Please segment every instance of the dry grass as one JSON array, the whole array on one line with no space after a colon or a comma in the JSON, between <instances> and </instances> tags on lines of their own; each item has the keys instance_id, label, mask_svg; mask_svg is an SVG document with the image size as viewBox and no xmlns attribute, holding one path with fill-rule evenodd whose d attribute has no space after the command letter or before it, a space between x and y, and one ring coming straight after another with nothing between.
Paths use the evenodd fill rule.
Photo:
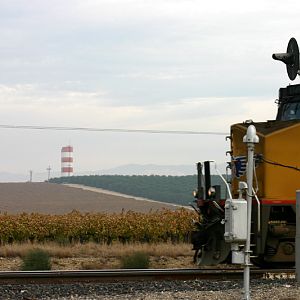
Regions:
<instances>
[{"instance_id":1,"label":"dry grass","mask_svg":"<svg viewBox=\"0 0 300 300\"><path fill-rule=\"evenodd\" d=\"M72 257L72 252L71 248L63 247L58 246L60 245L50 243L48 244L42 244L34 243L36 244L28 243L20 243L22 244L14 243L16 244L9 245L5 245L0 247L0 257L10 258L17 257L24 257L28 252L29 251L33 249L41 249L46 251L52 256L60 258L67 257Z\"/></svg>"},{"instance_id":2,"label":"dry grass","mask_svg":"<svg viewBox=\"0 0 300 300\"><path fill-rule=\"evenodd\" d=\"M89 270L106 269L111 268L111 265L104 261L98 259L98 260L93 259L95 260L82 261L80 264L80 268L84 270Z\"/></svg>"},{"instance_id":3,"label":"dry grass","mask_svg":"<svg viewBox=\"0 0 300 300\"><path fill-rule=\"evenodd\" d=\"M83 244L61 245L55 243L39 244L24 243L20 244L4 245L0 247L0 270L5 271L20 270L23 258L31 249L38 248L46 251L51 255L52 270L70 270L93 269L115 269L121 267L121 258L135 252L140 251L147 253L150 257L150 268L193 268L193 252L190 244L174 244L170 243L164 244L127 244L115 243L112 245L103 245L92 243Z\"/></svg>"},{"instance_id":4,"label":"dry grass","mask_svg":"<svg viewBox=\"0 0 300 300\"><path fill-rule=\"evenodd\" d=\"M141 251L147 253L148 255L157 257L164 256L175 258L179 256L191 256L193 252L190 244L181 243L177 244L168 243L150 244L146 244L137 243L127 244L115 243L111 245L91 243L82 244L60 245L56 243L25 243L17 244L0 246L0 257L10 258L17 257L24 257L29 250L38 248L47 251L51 257L60 258L89 257L99 258L104 257L108 258L110 257L119 258L130 254L137 251Z\"/></svg>"}]
</instances>

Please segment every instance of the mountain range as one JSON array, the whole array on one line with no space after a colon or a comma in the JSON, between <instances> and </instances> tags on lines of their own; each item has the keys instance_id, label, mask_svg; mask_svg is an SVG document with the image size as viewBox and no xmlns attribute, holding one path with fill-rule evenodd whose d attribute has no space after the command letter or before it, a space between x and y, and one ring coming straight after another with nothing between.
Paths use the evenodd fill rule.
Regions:
<instances>
[{"instance_id":1,"label":"mountain range","mask_svg":"<svg viewBox=\"0 0 300 300\"><path fill-rule=\"evenodd\" d=\"M165 165L147 164L143 165L137 164L127 164L116 167L107 169L91 171L79 172L74 172L74 175L162 175L179 176L192 175L196 174L196 165ZM29 170L27 174L17 173L4 172L0 172L0 182L25 182L30 180ZM46 181L48 178L48 172L33 172L32 177L32 181L35 182ZM50 175L51 178L60 177L60 172L56 172L52 171Z\"/></svg>"}]
</instances>

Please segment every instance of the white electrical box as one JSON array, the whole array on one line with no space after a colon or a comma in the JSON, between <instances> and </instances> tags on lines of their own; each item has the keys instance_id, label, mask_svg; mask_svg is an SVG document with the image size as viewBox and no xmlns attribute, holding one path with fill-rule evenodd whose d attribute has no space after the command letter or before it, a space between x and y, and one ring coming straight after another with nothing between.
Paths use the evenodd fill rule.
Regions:
<instances>
[{"instance_id":1,"label":"white electrical box","mask_svg":"<svg viewBox=\"0 0 300 300\"><path fill-rule=\"evenodd\" d=\"M244 264L245 262L245 256L244 251L232 251L232 264Z\"/></svg>"},{"instance_id":2,"label":"white electrical box","mask_svg":"<svg viewBox=\"0 0 300 300\"><path fill-rule=\"evenodd\" d=\"M225 232L224 237L225 241L230 243L241 242L245 242L247 238L247 203L245 199L227 199L225 203Z\"/></svg>"}]
</instances>

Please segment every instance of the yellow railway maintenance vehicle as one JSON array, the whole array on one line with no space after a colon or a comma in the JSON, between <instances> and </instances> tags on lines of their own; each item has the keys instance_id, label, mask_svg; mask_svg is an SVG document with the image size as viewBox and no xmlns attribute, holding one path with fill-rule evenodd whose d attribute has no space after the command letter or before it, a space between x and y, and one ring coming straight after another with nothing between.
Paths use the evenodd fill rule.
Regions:
<instances>
[{"instance_id":1,"label":"yellow railway maintenance vehicle","mask_svg":"<svg viewBox=\"0 0 300 300\"><path fill-rule=\"evenodd\" d=\"M245 175L247 156L247 149L243 139L250 124L255 126L260 141L255 148L255 168L253 185L255 197L253 197L252 208L251 243L252 262L261 266L272 266L293 265L295 261L296 206L296 190L300 189L300 84L279 88L278 110L276 120L255 123L251 121L232 125L229 138L231 145L231 161L229 165L231 171L230 188L233 198L238 198L239 181L246 181ZM213 265L230 260L230 245L224 242L224 200L221 199L220 186L212 186L210 171L211 162L197 163L198 175L198 189L195 193L197 207L195 208L199 213L199 220L196 224L197 230L192 233L192 241L195 252L194 261L201 265ZM273 54L273 58L282 61L286 64L289 77L292 81L296 78L299 70L299 49L296 41L293 37L289 42L286 54Z\"/></svg>"}]
</instances>

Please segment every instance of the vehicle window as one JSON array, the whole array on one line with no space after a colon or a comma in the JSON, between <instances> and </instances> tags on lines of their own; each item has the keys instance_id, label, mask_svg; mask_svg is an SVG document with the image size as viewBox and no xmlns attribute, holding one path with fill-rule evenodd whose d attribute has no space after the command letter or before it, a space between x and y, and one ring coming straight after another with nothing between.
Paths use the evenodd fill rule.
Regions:
<instances>
[{"instance_id":1,"label":"vehicle window","mask_svg":"<svg viewBox=\"0 0 300 300\"><path fill-rule=\"evenodd\" d=\"M288 103L284 105L282 116L282 120L287 120L300 119L300 113L299 104L297 103Z\"/></svg>"}]
</instances>

